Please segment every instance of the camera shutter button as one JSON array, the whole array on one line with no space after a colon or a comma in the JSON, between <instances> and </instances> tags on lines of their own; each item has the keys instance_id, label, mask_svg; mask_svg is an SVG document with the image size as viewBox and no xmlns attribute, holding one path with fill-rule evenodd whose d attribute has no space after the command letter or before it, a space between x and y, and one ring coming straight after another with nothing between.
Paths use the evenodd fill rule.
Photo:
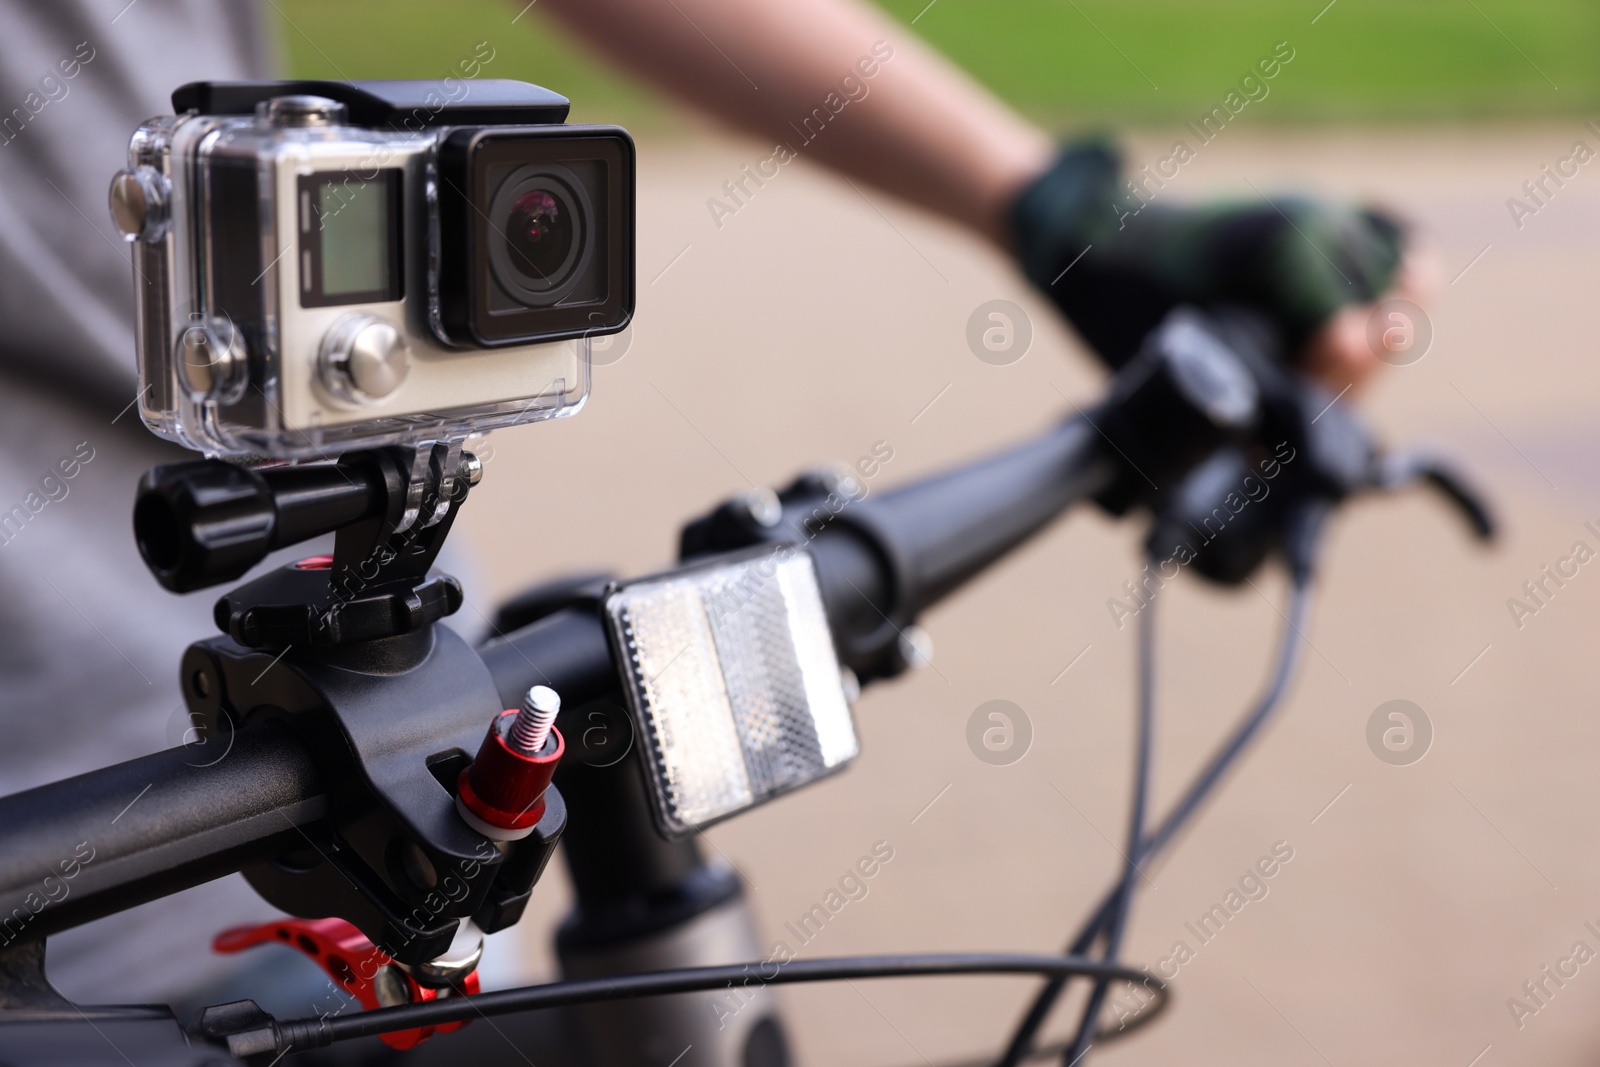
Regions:
<instances>
[{"instance_id":1,"label":"camera shutter button","mask_svg":"<svg viewBox=\"0 0 1600 1067\"><path fill-rule=\"evenodd\" d=\"M258 112L270 126L278 128L295 128L328 127L343 125L347 119L347 109L345 104L324 97L303 94L274 97L258 106Z\"/></svg>"},{"instance_id":2,"label":"camera shutter button","mask_svg":"<svg viewBox=\"0 0 1600 1067\"><path fill-rule=\"evenodd\" d=\"M394 325L376 316L358 315L341 321L329 332L323 346L321 368L323 383L334 396L349 403L370 404L388 397L402 385L409 370L409 351L404 337Z\"/></svg>"}]
</instances>

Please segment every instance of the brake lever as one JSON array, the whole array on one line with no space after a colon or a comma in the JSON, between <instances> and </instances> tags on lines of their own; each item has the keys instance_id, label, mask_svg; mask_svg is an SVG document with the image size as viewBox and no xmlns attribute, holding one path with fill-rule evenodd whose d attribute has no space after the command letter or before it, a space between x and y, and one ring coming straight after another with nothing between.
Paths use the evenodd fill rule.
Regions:
<instances>
[{"instance_id":1,"label":"brake lever","mask_svg":"<svg viewBox=\"0 0 1600 1067\"><path fill-rule=\"evenodd\" d=\"M1374 488L1386 491L1394 491L1419 484L1435 490L1456 508L1478 540L1489 544L1497 537L1497 522L1485 494L1451 462L1425 452L1400 452L1381 456Z\"/></svg>"},{"instance_id":2,"label":"brake lever","mask_svg":"<svg viewBox=\"0 0 1600 1067\"><path fill-rule=\"evenodd\" d=\"M475 964L450 986L435 988L424 984L369 941L354 925L338 917L315 919L290 918L255 926L239 926L221 932L213 941L213 950L228 955L263 944L284 944L313 960L340 989L360 1002L366 1010L425 1002L456 994L476 994L481 990ZM412 1049L437 1033L449 1033L467 1025L464 1021L380 1034L381 1041L398 1050Z\"/></svg>"}]
</instances>

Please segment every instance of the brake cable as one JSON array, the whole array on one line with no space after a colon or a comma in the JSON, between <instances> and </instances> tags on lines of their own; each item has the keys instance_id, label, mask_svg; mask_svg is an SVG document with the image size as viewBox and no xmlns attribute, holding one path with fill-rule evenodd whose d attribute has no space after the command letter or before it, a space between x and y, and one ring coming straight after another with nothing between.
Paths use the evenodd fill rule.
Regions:
<instances>
[{"instance_id":1,"label":"brake cable","mask_svg":"<svg viewBox=\"0 0 1600 1067\"><path fill-rule=\"evenodd\" d=\"M1243 717L1188 786L1177 803L1136 851L1130 847L1129 854L1139 864L1164 852L1187 827L1191 819L1241 757L1281 705L1301 656L1302 626L1309 611L1312 548L1325 514L1311 514L1309 508L1295 537L1290 537L1286 553L1290 578L1290 598L1268 684L1252 709ZM1072 975L1052 977L1040 991L1017 1026L997 1067L1015 1067L1032 1057L1032 1044ZM1109 890L1065 950L1068 957L1086 953L1115 923L1129 887L1127 874ZM1071 1065L1087 1048L1080 1048L1086 1027L1080 1024L1079 1037L1064 1049L1063 1063ZM1149 665L1141 663L1141 686ZM1148 756L1142 752L1136 757L1143 766ZM1127 873L1136 873L1130 863Z\"/></svg>"},{"instance_id":2,"label":"brake cable","mask_svg":"<svg viewBox=\"0 0 1600 1067\"><path fill-rule=\"evenodd\" d=\"M1151 767L1151 753L1154 725L1155 649L1155 600L1153 596L1141 609L1138 620L1137 684L1137 720L1133 784L1124 868L1114 896L1114 902L1104 926L1104 950L1101 958L1111 963L1116 960L1131 913L1132 899L1137 878L1146 877L1141 866L1148 851L1144 839ZM1065 1064L1073 1064L1080 1060L1097 1039L1098 1021L1108 985L1096 981L1084 1006L1076 1035L1063 1054ZM1151 552L1151 563L1159 563Z\"/></svg>"}]
</instances>

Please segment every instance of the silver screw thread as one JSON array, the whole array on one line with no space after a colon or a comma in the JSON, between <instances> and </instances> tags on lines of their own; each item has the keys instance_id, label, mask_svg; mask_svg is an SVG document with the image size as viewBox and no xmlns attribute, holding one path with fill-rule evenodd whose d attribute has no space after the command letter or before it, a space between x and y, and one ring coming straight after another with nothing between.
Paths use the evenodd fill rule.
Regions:
<instances>
[{"instance_id":1,"label":"silver screw thread","mask_svg":"<svg viewBox=\"0 0 1600 1067\"><path fill-rule=\"evenodd\" d=\"M527 755L537 755L544 748L560 706L560 696L551 688L544 686L533 686L528 692L521 707L510 728L507 739L511 748Z\"/></svg>"}]
</instances>

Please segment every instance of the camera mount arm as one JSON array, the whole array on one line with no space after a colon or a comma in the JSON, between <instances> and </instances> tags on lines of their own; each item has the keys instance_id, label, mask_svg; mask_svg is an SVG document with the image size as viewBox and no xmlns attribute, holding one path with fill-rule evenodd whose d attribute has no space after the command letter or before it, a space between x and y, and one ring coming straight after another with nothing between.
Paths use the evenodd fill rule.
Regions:
<instances>
[{"instance_id":1,"label":"camera mount arm","mask_svg":"<svg viewBox=\"0 0 1600 1067\"><path fill-rule=\"evenodd\" d=\"M339 533L334 560L335 568L360 570L385 539L415 532L404 569L391 575L426 573L467 490L482 478L482 463L457 443L394 447L347 454L334 463L248 468L212 458L152 468L140 482L134 512L134 533L142 557L155 578L171 592L189 592L240 578L273 551L331 533ZM423 542L420 532L432 529Z\"/></svg>"}]
</instances>

